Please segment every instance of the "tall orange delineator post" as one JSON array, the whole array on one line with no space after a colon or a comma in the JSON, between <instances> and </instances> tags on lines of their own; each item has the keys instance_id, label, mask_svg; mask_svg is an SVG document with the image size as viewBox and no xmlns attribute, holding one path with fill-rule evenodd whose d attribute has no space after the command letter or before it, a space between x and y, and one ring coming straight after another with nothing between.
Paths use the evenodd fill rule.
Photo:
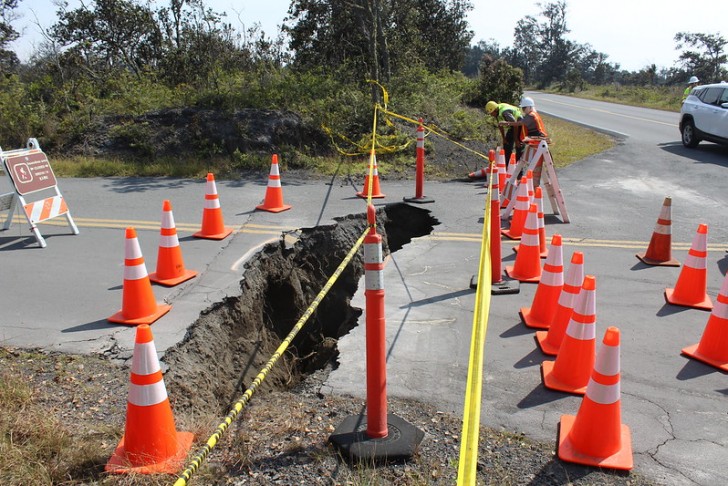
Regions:
<instances>
[{"instance_id":1,"label":"tall orange delineator post","mask_svg":"<svg viewBox=\"0 0 728 486\"><path fill-rule=\"evenodd\" d=\"M386 366L385 306L384 300L382 240L381 236L376 231L376 218L374 206L370 204L367 208L367 221L369 225L369 232L363 242L364 254L366 314L366 330L367 408L367 426L366 433L371 438L383 438L388 436L387 419Z\"/></svg>"},{"instance_id":2,"label":"tall orange delineator post","mask_svg":"<svg viewBox=\"0 0 728 486\"><path fill-rule=\"evenodd\" d=\"M367 221L369 230L363 241L364 248L366 333L366 388L367 404L366 417L358 416L348 416L329 438L333 445L338 448L344 457L357 464L383 463L401 461L411 458L424 436L424 432L393 414L388 414L387 409L386 380L386 348L385 315L383 275L384 268L381 237L376 231L376 210L372 204L367 205ZM397 433L389 434L390 428Z\"/></svg>"},{"instance_id":3,"label":"tall orange delineator post","mask_svg":"<svg viewBox=\"0 0 728 486\"><path fill-rule=\"evenodd\" d=\"M512 294L520 292L520 282L517 280L505 280L502 274L502 252L501 248L502 242L500 231L501 230L500 209L499 210L500 202L498 168L491 165L492 191L489 217L491 225L490 235L491 275L491 295ZM470 288L477 289L478 275L471 276Z\"/></svg>"},{"instance_id":4,"label":"tall orange delineator post","mask_svg":"<svg viewBox=\"0 0 728 486\"><path fill-rule=\"evenodd\" d=\"M421 203L430 203L435 202L433 198L424 196L423 190L424 182L425 159L424 138L424 132L423 119L420 117L417 131L416 154L416 193L414 197L408 198L406 197L402 199L406 202Z\"/></svg>"}]
</instances>

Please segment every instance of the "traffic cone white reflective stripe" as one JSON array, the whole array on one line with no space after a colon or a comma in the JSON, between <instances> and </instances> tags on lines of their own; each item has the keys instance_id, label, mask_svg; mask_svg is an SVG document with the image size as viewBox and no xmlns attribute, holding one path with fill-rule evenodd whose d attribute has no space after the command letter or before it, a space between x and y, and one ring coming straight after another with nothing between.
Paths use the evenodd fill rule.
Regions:
<instances>
[{"instance_id":1,"label":"traffic cone white reflective stripe","mask_svg":"<svg viewBox=\"0 0 728 486\"><path fill-rule=\"evenodd\" d=\"M496 159L496 166L498 173L498 180L499 188L505 188L506 184L507 175L507 171L504 153L499 152Z\"/></svg>"},{"instance_id":2,"label":"traffic cone white reflective stripe","mask_svg":"<svg viewBox=\"0 0 728 486\"><path fill-rule=\"evenodd\" d=\"M128 402L134 405L141 406L149 406L161 403L168 398L158 358L156 348L153 342L148 342L142 343L136 342L134 348L134 358L132 365L128 398Z\"/></svg>"},{"instance_id":3,"label":"traffic cone white reflective stripe","mask_svg":"<svg viewBox=\"0 0 728 486\"><path fill-rule=\"evenodd\" d=\"M278 156L277 154L273 154L266 192L264 200L262 204L256 206L256 209L277 213L288 210L293 206L284 203L279 169Z\"/></svg>"},{"instance_id":4,"label":"traffic cone white reflective stripe","mask_svg":"<svg viewBox=\"0 0 728 486\"><path fill-rule=\"evenodd\" d=\"M159 246L165 248L172 248L179 246L179 242L174 219L173 214L171 210L166 210L162 212Z\"/></svg>"},{"instance_id":5,"label":"traffic cone white reflective stripe","mask_svg":"<svg viewBox=\"0 0 728 486\"><path fill-rule=\"evenodd\" d=\"M716 301L706 325L699 343L682 349L682 353L692 358L696 359L728 373L728 274L726 274Z\"/></svg>"},{"instance_id":6,"label":"traffic cone white reflective stripe","mask_svg":"<svg viewBox=\"0 0 728 486\"><path fill-rule=\"evenodd\" d=\"M518 186L517 191L516 200L510 226L508 229L501 230L501 234L511 239L517 240L521 239L526 219L528 215L529 207L528 187L525 175ZM500 218L504 217L503 211Z\"/></svg>"},{"instance_id":7,"label":"traffic cone white reflective stripe","mask_svg":"<svg viewBox=\"0 0 728 486\"><path fill-rule=\"evenodd\" d=\"M667 196L664 200L659 217L655 226L650 242L646 251L636 254L636 257L644 263L649 265L672 266L680 266L679 261L672 257L671 248L671 197Z\"/></svg>"},{"instance_id":8,"label":"traffic cone white reflective stripe","mask_svg":"<svg viewBox=\"0 0 728 486\"><path fill-rule=\"evenodd\" d=\"M618 346L603 344L595 360L594 371L587 386L586 394L593 401L597 403L607 405L615 403L620 400L621 390L619 377L620 369L620 350ZM595 372L599 377L599 382L594 379Z\"/></svg>"},{"instance_id":9,"label":"traffic cone white reflective stripe","mask_svg":"<svg viewBox=\"0 0 728 486\"><path fill-rule=\"evenodd\" d=\"M147 277L148 274L137 237L133 238L125 238L125 264L123 274L124 280L139 280Z\"/></svg>"},{"instance_id":10,"label":"traffic cone white reflective stripe","mask_svg":"<svg viewBox=\"0 0 728 486\"><path fill-rule=\"evenodd\" d=\"M196 276L196 271L186 269L184 263L174 220L171 203L169 200L164 200L161 222L159 246L157 260L156 271L149 276L151 281L157 283L167 286L175 286Z\"/></svg>"},{"instance_id":11,"label":"traffic cone white reflective stripe","mask_svg":"<svg viewBox=\"0 0 728 486\"><path fill-rule=\"evenodd\" d=\"M555 361L542 361L542 373L544 385L548 388L569 393L584 394L593 368L595 359L596 315L596 286L594 276L586 275L583 285L564 337Z\"/></svg>"},{"instance_id":12,"label":"traffic cone white reflective stripe","mask_svg":"<svg viewBox=\"0 0 728 486\"><path fill-rule=\"evenodd\" d=\"M357 196L364 198L368 198L371 191L371 198L384 198L385 196L380 189L380 183L378 173L378 169L376 155L373 150L370 155L370 160L372 177L369 177L369 170L367 171L362 191L357 193Z\"/></svg>"},{"instance_id":13,"label":"traffic cone white reflective stripe","mask_svg":"<svg viewBox=\"0 0 728 486\"><path fill-rule=\"evenodd\" d=\"M551 251L543 267L540 280L531 307L520 308L521 319L527 327L543 329L549 328L556 312L558 299L564 284L563 271L563 256L561 235L555 234L552 239L551 246Z\"/></svg>"},{"instance_id":14,"label":"traffic cone white reflective stripe","mask_svg":"<svg viewBox=\"0 0 728 486\"><path fill-rule=\"evenodd\" d=\"M706 224L700 224L696 233L684 264L674 288L667 288L664 293L665 299L670 304L709 310L713 308L712 302L707 293L707 236L708 228Z\"/></svg>"},{"instance_id":15,"label":"traffic cone white reflective stripe","mask_svg":"<svg viewBox=\"0 0 728 486\"><path fill-rule=\"evenodd\" d=\"M619 328L609 327L605 333L603 342L595 361L593 370L583 399L576 416L562 414L559 429L558 456L561 460L595 467L626 470L632 469L633 465L631 434L629 427L621 423L619 338Z\"/></svg>"},{"instance_id":16,"label":"traffic cone white reflective stripe","mask_svg":"<svg viewBox=\"0 0 728 486\"><path fill-rule=\"evenodd\" d=\"M232 228L228 228L224 226L224 220L214 177L213 173L208 173L206 181L206 189L201 230L193 234L193 237L217 240L222 240L232 233Z\"/></svg>"},{"instance_id":17,"label":"traffic cone white reflective stripe","mask_svg":"<svg viewBox=\"0 0 728 486\"><path fill-rule=\"evenodd\" d=\"M150 327L146 324L137 327L127 403L126 421L124 435L105 467L105 471L113 473L168 474L179 473L194 438L191 432L177 432L173 414L166 390Z\"/></svg>"},{"instance_id":18,"label":"traffic cone white reflective stripe","mask_svg":"<svg viewBox=\"0 0 728 486\"><path fill-rule=\"evenodd\" d=\"M560 346L571 318L575 304L583 283L584 276L583 253L577 251L572 254L571 263L566 275L564 284L558 298L557 307L553 318L547 331L537 331L535 337L539 346L544 353L550 355L557 355Z\"/></svg>"},{"instance_id":19,"label":"traffic cone white reflective stripe","mask_svg":"<svg viewBox=\"0 0 728 486\"><path fill-rule=\"evenodd\" d=\"M215 179L208 177L206 181L206 188L204 208L207 209L220 209L220 205L219 196L217 192Z\"/></svg>"},{"instance_id":20,"label":"traffic cone white reflective stripe","mask_svg":"<svg viewBox=\"0 0 728 486\"><path fill-rule=\"evenodd\" d=\"M364 243L365 281L365 290L384 290L383 277L384 267L381 241L370 243Z\"/></svg>"},{"instance_id":21,"label":"traffic cone white reflective stripe","mask_svg":"<svg viewBox=\"0 0 728 486\"><path fill-rule=\"evenodd\" d=\"M539 240L537 226L537 210L535 204L531 204L528 213L520 245L520 250L517 255L513 266L506 266L505 270L508 276L521 282L530 282L534 283L539 282L542 272L539 253Z\"/></svg>"},{"instance_id":22,"label":"traffic cone white reflective stripe","mask_svg":"<svg viewBox=\"0 0 728 486\"><path fill-rule=\"evenodd\" d=\"M151 324L169 311L172 307L166 304L157 305L135 230L133 227L126 228L124 246L125 255L123 276L122 309L106 319L110 322L130 325Z\"/></svg>"}]
</instances>

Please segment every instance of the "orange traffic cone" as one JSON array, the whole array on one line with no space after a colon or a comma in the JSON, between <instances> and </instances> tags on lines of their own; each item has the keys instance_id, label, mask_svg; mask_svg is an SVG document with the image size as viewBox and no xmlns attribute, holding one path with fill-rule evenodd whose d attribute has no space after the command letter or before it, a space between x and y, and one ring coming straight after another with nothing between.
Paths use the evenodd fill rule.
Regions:
<instances>
[{"instance_id":1,"label":"orange traffic cone","mask_svg":"<svg viewBox=\"0 0 728 486\"><path fill-rule=\"evenodd\" d=\"M528 215L529 208L528 187L525 175L518 186L516 200L509 228L501 230L502 235L514 240L520 240L523 232L523 228Z\"/></svg>"},{"instance_id":2,"label":"orange traffic cone","mask_svg":"<svg viewBox=\"0 0 728 486\"><path fill-rule=\"evenodd\" d=\"M565 335L555 361L543 361L541 366L543 382L547 388L564 392L584 395L594 364L595 353L596 291L595 276L587 275L585 279Z\"/></svg>"},{"instance_id":3,"label":"orange traffic cone","mask_svg":"<svg viewBox=\"0 0 728 486\"><path fill-rule=\"evenodd\" d=\"M363 188L361 192L357 193L357 196L364 198L368 198L371 189L371 198L383 198L386 196L380 192L380 183L378 173L378 169L375 152L372 150L370 157L370 162L373 166L372 171L372 177L369 176L369 170L366 175Z\"/></svg>"},{"instance_id":4,"label":"orange traffic cone","mask_svg":"<svg viewBox=\"0 0 728 486\"><path fill-rule=\"evenodd\" d=\"M515 153L511 153L508 163L507 172L511 174L513 176L518 174L514 174L515 169L517 165L517 162ZM501 149L504 159L505 157L505 153L504 149Z\"/></svg>"},{"instance_id":5,"label":"orange traffic cone","mask_svg":"<svg viewBox=\"0 0 728 486\"><path fill-rule=\"evenodd\" d=\"M545 225L543 207L542 187L536 187L534 191L534 198L533 200L537 207L537 211L538 219L537 217L539 240L539 250L540 258L547 258L548 254L548 250L546 242L547 239L545 229ZM512 248L514 252L518 252L520 245L516 245Z\"/></svg>"},{"instance_id":6,"label":"orange traffic cone","mask_svg":"<svg viewBox=\"0 0 728 486\"><path fill-rule=\"evenodd\" d=\"M113 473L131 473L152 474L159 473L174 474L179 471L190 449L193 439L193 434L188 432L177 432L150 327L146 325L137 326L127 404L125 433L113 454L105 466L105 471Z\"/></svg>"},{"instance_id":7,"label":"orange traffic cone","mask_svg":"<svg viewBox=\"0 0 728 486\"><path fill-rule=\"evenodd\" d=\"M535 337L537 343L544 354L556 356L557 355L565 333L573 312L574 306L583 284L584 276L583 253L576 250L572 255L570 267L566 274L565 282L559 296L555 313L549 327L548 331L537 331Z\"/></svg>"},{"instance_id":8,"label":"orange traffic cone","mask_svg":"<svg viewBox=\"0 0 728 486\"><path fill-rule=\"evenodd\" d=\"M468 176L471 179L478 179L485 178L487 174L489 168L485 167L469 173Z\"/></svg>"},{"instance_id":9,"label":"orange traffic cone","mask_svg":"<svg viewBox=\"0 0 728 486\"><path fill-rule=\"evenodd\" d=\"M501 209L508 208L511 200L517 195L516 190L519 182L515 173L514 175L515 168L517 164L515 158L515 154L511 154L509 162L506 168L506 179L504 188L502 192L502 196ZM501 149L500 153L504 161L505 159L505 153L504 149ZM500 216L503 218L507 217L510 213L510 210L506 210L508 211Z\"/></svg>"},{"instance_id":10,"label":"orange traffic cone","mask_svg":"<svg viewBox=\"0 0 728 486\"><path fill-rule=\"evenodd\" d=\"M217 240L221 240L227 237L232 231L232 229L224 226L224 220L216 187L214 175L208 172L207 176L205 200L201 229L199 232L193 234L193 237Z\"/></svg>"},{"instance_id":11,"label":"orange traffic cone","mask_svg":"<svg viewBox=\"0 0 728 486\"><path fill-rule=\"evenodd\" d=\"M664 292L665 299L670 304L696 308L704 310L712 310L713 304L707 293L707 234L708 228L706 224L700 224L684 264L674 288L666 288Z\"/></svg>"},{"instance_id":12,"label":"orange traffic cone","mask_svg":"<svg viewBox=\"0 0 728 486\"><path fill-rule=\"evenodd\" d=\"M486 178L492 164L495 158L495 151L491 149L488 154L489 163L487 167L479 169L473 172L469 173L468 177L471 179L475 179Z\"/></svg>"},{"instance_id":13,"label":"orange traffic cone","mask_svg":"<svg viewBox=\"0 0 728 486\"><path fill-rule=\"evenodd\" d=\"M538 233L537 224L537 209L535 204L531 204L520 244L521 248L517 255L513 266L506 266L506 273L512 278L524 282L539 282L542 272L540 263Z\"/></svg>"},{"instance_id":14,"label":"orange traffic cone","mask_svg":"<svg viewBox=\"0 0 728 486\"><path fill-rule=\"evenodd\" d=\"M258 209L276 213L290 209L292 206L284 204L281 184L277 154L273 154L266 192L264 202L255 208Z\"/></svg>"},{"instance_id":15,"label":"orange traffic cone","mask_svg":"<svg viewBox=\"0 0 728 486\"><path fill-rule=\"evenodd\" d=\"M727 273L717 298L717 303L711 313L699 343L682 349L683 354L713 366L725 372L728 372L728 275Z\"/></svg>"},{"instance_id":16,"label":"orange traffic cone","mask_svg":"<svg viewBox=\"0 0 728 486\"><path fill-rule=\"evenodd\" d=\"M110 322L130 325L151 324L167 313L171 309L171 305L157 305L141 251L134 227L128 227L125 234L125 259L122 304L122 310L106 319Z\"/></svg>"},{"instance_id":17,"label":"orange traffic cone","mask_svg":"<svg viewBox=\"0 0 728 486\"><path fill-rule=\"evenodd\" d=\"M583 465L622 470L631 470L633 466L631 435L629 427L621 423L620 354L620 337L619 328L609 327L604 335L603 342L595 361L594 368L579 409L576 416L562 414L559 430L558 456L562 460Z\"/></svg>"},{"instance_id":18,"label":"orange traffic cone","mask_svg":"<svg viewBox=\"0 0 728 486\"><path fill-rule=\"evenodd\" d=\"M498 181L499 187L504 188L506 184L507 170L504 152L499 152L496 158L496 167L498 172L498 176L499 180Z\"/></svg>"},{"instance_id":19,"label":"orange traffic cone","mask_svg":"<svg viewBox=\"0 0 728 486\"><path fill-rule=\"evenodd\" d=\"M564 283L563 274L563 256L561 235L554 234L551 243L551 251L544 265L541 277L531 307L524 307L520 309L520 315L523 323L528 327L533 328L548 329L555 315L559 296Z\"/></svg>"},{"instance_id":20,"label":"orange traffic cone","mask_svg":"<svg viewBox=\"0 0 728 486\"><path fill-rule=\"evenodd\" d=\"M664 200L663 205L646 252L636 254L637 258L647 265L674 266L680 266L680 262L672 257L671 250L671 197L667 196Z\"/></svg>"},{"instance_id":21,"label":"orange traffic cone","mask_svg":"<svg viewBox=\"0 0 728 486\"><path fill-rule=\"evenodd\" d=\"M196 276L196 271L186 269L184 263L175 225L171 204L169 200L164 199L160 233L160 240L157 259L156 272L149 275L150 281L167 286L175 286Z\"/></svg>"}]
</instances>

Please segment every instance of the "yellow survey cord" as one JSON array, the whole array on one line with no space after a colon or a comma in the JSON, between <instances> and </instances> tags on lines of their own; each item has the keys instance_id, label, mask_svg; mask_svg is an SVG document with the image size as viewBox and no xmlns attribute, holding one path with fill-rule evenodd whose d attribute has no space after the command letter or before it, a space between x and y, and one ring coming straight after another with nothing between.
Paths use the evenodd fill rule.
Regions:
<instances>
[{"instance_id":1,"label":"yellow survey cord","mask_svg":"<svg viewBox=\"0 0 728 486\"><path fill-rule=\"evenodd\" d=\"M372 138L370 155L369 166L369 175L368 179L369 183L367 189L367 205L373 204L371 203L374 183L373 174L374 170L375 152L376 136L378 105L375 105L374 109L373 120Z\"/></svg>"},{"instance_id":2,"label":"yellow survey cord","mask_svg":"<svg viewBox=\"0 0 728 486\"><path fill-rule=\"evenodd\" d=\"M315 311L322 300L327 294L358 250L369 231L369 227L367 227L310 305L256 377L250 386L229 411L223 422L218 425L217 429L195 456L187 467L180 475L173 486L185 486L192 476L196 472L223 435L245 406L249 403L250 399L277 361L285 352L292 341Z\"/></svg>"},{"instance_id":3,"label":"yellow survey cord","mask_svg":"<svg viewBox=\"0 0 728 486\"><path fill-rule=\"evenodd\" d=\"M483 159L487 159L487 155L465 146L453 140L445 133L430 125L423 124L423 127L433 134L434 134L456 145L465 150L474 154ZM380 110L385 114L419 126L420 122L409 117L389 111L386 107L380 107Z\"/></svg>"},{"instance_id":4,"label":"yellow survey cord","mask_svg":"<svg viewBox=\"0 0 728 486\"><path fill-rule=\"evenodd\" d=\"M459 486L474 486L476 482L481 405L484 355L484 351L491 297L492 271L491 266L490 213L492 189L492 177L490 177L485 209L476 295L471 340L468 374L464 406L457 484Z\"/></svg>"}]
</instances>

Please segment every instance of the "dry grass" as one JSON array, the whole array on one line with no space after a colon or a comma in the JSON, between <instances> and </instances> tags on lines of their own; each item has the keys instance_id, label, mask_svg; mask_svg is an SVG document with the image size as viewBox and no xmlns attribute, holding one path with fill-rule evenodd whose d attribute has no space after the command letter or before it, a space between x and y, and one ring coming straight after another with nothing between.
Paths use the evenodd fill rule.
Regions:
<instances>
[{"instance_id":1,"label":"dry grass","mask_svg":"<svg viewBox=\"0 0 728 486\"><path fill-rule=\"evenodd\" d=\"M549 148L554 160L554 165L558 168L567 166L574 162L608 149L615 145L614 139L609 136L575 124L567 122L557 118L546 115L541 115L552 142Z\"/></svg>"}]
</instances>

